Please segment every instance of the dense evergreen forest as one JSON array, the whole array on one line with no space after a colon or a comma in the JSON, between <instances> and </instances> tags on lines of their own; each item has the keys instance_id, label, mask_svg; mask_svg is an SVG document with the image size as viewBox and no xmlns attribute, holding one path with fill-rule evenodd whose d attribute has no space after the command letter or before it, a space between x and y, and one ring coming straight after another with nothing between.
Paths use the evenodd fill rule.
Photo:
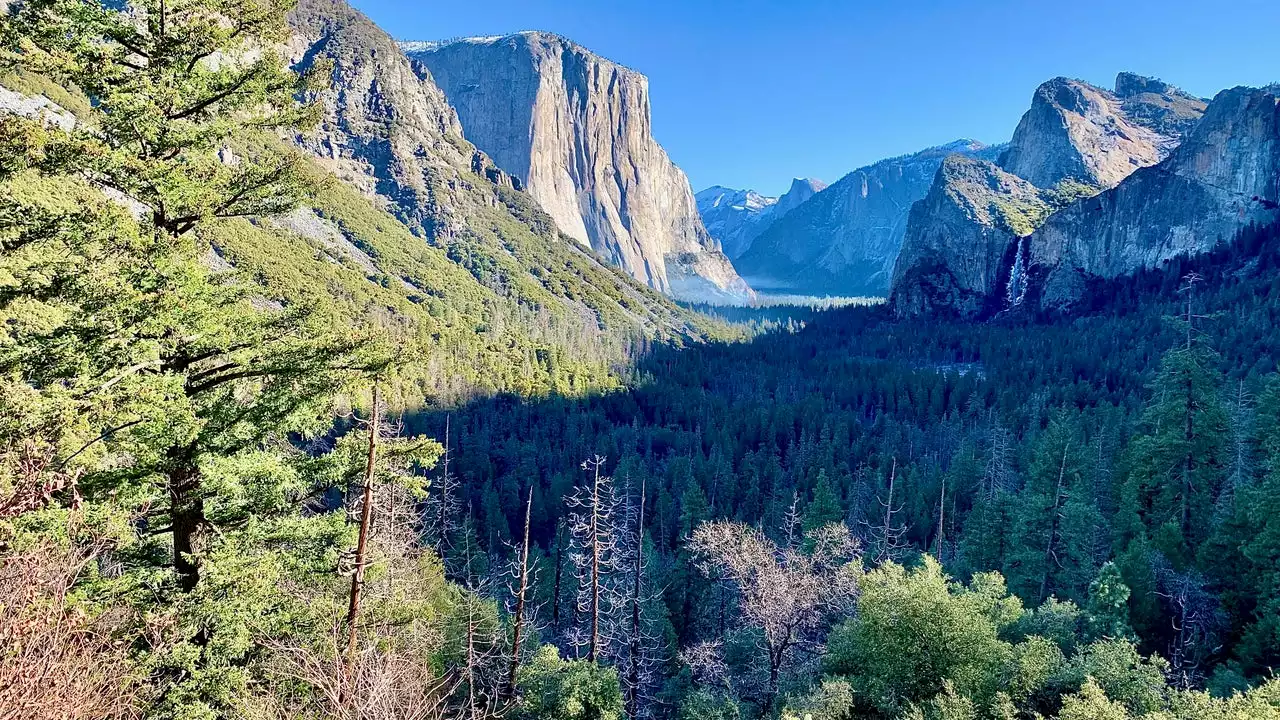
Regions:
<instances>
[{"instance_id":1,"label":"dense evergreen forest","mask_svg":"<svg viewBox=\"0 0 1280 720\"><path fill-rule=\"evenodd\" d=\"M14 115L0 117L0 720L286 718L583 720L781 718L1237 720L1280 717L1280 482L1280 379L1276 375L1280 227L1251 228L1212 253L1092 287L1082 307L1050 317L1008 313L985 323L899 322L881 305L726 315L737 327L680 309L580 253L502 223L428 246L279 141L315 119L299 98L319 78L293 74L270 49L286 39L285 4L255 0L144 0L133 14L83 0L26 0L2 24L5 76L75 113L74 123ZM321 208L369 244L340 261L270 225L298 207ZM540 310L582 298L595 321L577 325L567 310L537 326ZM511 191L502 202L542 223L528 198ZM361 257L397 271L360 275Z\"/></svg>"},{"instance_id":2,"label":"dense evergreen forest","mask_svg":"<svg viewBox=\"0 0 1280 720\"><path fill-rule=\"evenodd\" d=\"M407 421L410 427L449 440L448 476L435 480L457 512L427 514L427 532L448 563L480 557L499 567L524 523L524 499L532 487L531 534L544 556L540 559L544 631L568 644L579 618L569 560L576 541L562 529L566 501L585 481L580 459L604 456L619 499L628 507L645 504L655 636L667 638L659 659L670 676L683 666L675 648L699 648L741 628L742 610L690 543L707 520L733 520L782 548L799 546L804 533L834 522L848 526L870 568L893 560L924 573L926 552L957 582L999 575L1024 607L1064 613L1064 623L1083 632L1101 603L1109 601L1138 653L1163 656L1171 683L1225 694L1268 677L1277 657L1275 582L1273 439L1280 404L1280 383L1274 374L1280 229L1252 228L1212 253L1093 287L1080 312L1035 318L1009 315L984 324L900 323L878 307L809 312L749 342L654 353L640 363L627 389L578 399L498 397ZM803 685L834 660L798 656L795 681ZM734 681L724 695L736 701L760 697ZM750 676L753 657L729 672Z\"/></svg>"}]
</instances>

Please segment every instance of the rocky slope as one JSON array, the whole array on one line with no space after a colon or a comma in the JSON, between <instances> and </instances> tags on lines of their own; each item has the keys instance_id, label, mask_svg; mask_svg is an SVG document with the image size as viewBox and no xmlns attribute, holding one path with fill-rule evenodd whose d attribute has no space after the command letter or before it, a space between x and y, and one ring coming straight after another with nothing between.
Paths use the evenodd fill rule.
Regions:
<instances>
[{"instance_id":1,"label":"rocky slope","mask_svg":"<svg viewBox=\"0 0 1280 720\"><path fill-rule=\"evenodd\" d=\"M323 67L329 74L329 86L306 97L320 105L321 119L317 128L288 138L343 182L327 195L329 203L271 223L310 242L331 256L338 255L367 278L407 295L421 313L456 323L488 346L515 354L510 370L484 363L483 371L498 377L529 367L536 346L539 358L558 355L614 363L638 337L683 341L703 337L702 321L607 263L563 233L511 177L465 139L455 113L429 77L422 78L393 40L370 20L339 0L302 0L289 17L293 35L286 47L297 69Z\"/></svg>"},{"instance_id":2,"label":"rocky slope","mask_svg":"<svg viewBox=\"0 0 1280 720\"><path fill-rule=\"evenodd\" d=\"M911 205L926 196L943 158L952 153L988 154L992 151L976 141L962 140L910 155L888 159L854 171L770 225L752 243L750 249L734 261L740 272L756 289L809 295L880 296L887 294L891 272L903 240Z\"/></svg>"},{"instance_id":3,"label":"rocky slope","mask_svg":"<svg viewBox=\"0 0 1280 720\"><path fill-rule=\"evenodd\" d=\"M1022 240L1050 208L1039 188L988 161L953 153L943 160L926 198L912 205L902 249L893 270L891 303L898 316L940 314L973 317L984 311L989 299L1004 292L1015 297L1022 293L1021 262L1015 259L1026 250Z\"/></svg>"},{"instance_id":4,"label":"rocky slope","mask_svg":"<svg viewBox=\"0 0 1280 720\"><path fill-rule=\"evenodd\" d=\"M640 281L682 299L720 302L748 300L750 292L701 222L687 178L652 137L647 78L552 34L532 32L497 38L476 38L443 44L411 43L404 44L425 84L439 86L457 113L465 136L520 182L565 233L590 246Z\"/></svg>"},{"instance_id":5,"label":"rocky slope","mask_svg":"<svg viewBox=\"0 0 1280 720\"><path fill-rule=\"evenodd\" d=\"M1246 224L1272 222L1280 217L1280 116L1277 88L1259 89L1238 87L1216 95L1202 119L1172 155L1158 165L1138 171L1115 188L1096 197L1077 201L1049 218L1030 238L1028 259L1035 297L1046 306L1062 306L1079 297L1088 276L1113 277L1146 266L1152 266L1179 254L1205 252L1221 240L1228 240Z\"/></svg>"},{"instance_id":6,"label":"rocky slope","mask_svg":"<svg viewBox=\"0 0 1280 720\"><path fill-rule=\"evenodd\" d=\"M1073 79L1059 77L1042 84L1034 93L1032 104L1016 128L1012 141L1000 160L1002 168L1046 189L1068 179L1105 189L1113 187L1138 168L1154 165L1168 155L1204 110L1204 102L1157 80L1122 72L1113 92Z\"/></svg>"},{"instance_id":7,"label":"rocky slope","mask_svg":"<svg viewBox=\"0 0 1280 720\"><path fill-rule=\"evenodd\" d=\"M753 190L740 190L718 186L713 186L697 193L695 198L699 214L710 235L720 243L725 254L732 260L737 259L749 248L754 239L770 225L827 187L825 183L811 178L794 178L788 192L779 197L764 196Z\"/></svg>"}]
</instances>

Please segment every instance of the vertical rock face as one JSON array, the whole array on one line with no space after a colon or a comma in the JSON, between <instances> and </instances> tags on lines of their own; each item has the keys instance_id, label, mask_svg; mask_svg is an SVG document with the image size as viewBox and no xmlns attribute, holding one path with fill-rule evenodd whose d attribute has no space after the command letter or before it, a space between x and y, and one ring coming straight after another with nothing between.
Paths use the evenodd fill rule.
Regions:
<instances>
[{"instance_id":1,"label":"vertical rock face","mask_svg":"<svg viewBox=\"0 0 1280 720\"><path fill-rule=\"evenodd\" d=\"M457 112L464 134L503 169L517 178L564 232L590 246L642 282L686 300L744 301L751 293L704 228L686 177L652 137L647 78L598 56L556 35L532 32L496 38L476 38L443 44L404 43L422 77L435 80Z\"/></svg>"},{"instance_id":2,"label":"vertical rock face","mask_svg":"<svg viewBox=\"0 0 1280 720\"><path fill-rule=\"evenodd\" d=\"M1035 221L1050 211L1040 189L986 160L954 154L944 158L926 198L912 205L907 232L893 274L891 303L897 316L936 314L972 317L981 313L990 299L1002 290L1021 296L1020 278L1009 272L1016 254L1025 252L1021 238L1029 233Z\"/></svg>"},{"instance_id":3,"label":"vertical rock face","mask_svg":"<svg viewBox=\"0 0 1280 720\"><path fill-rule=\"evenodd\" d=\"M1113 187L1138 168L1154 165L1168 155L1203 111L1205 103L1159 81L1122 72L1118 79L1115 93L1075 80L1059 77L1042 84L1033 95L1032 106L1022 118L1000 163L1003 168L1043 188L1050 188L1067 179L1104 189Z\"/></svg>"},{"instance_id":4,"label":"vertical rock face","mask_svg":"<svg viewBox=\"0 0 1280 720\"><path fill-rule=\"evenodd\" d=\"M1029 240L1031 272L1043 280L1037 295L1048 306L1065 306L1078 298L1089 276L1108 278L1160 263L1179 254L1205 252L1220 241L1229 239L1246 224L1272 222L1280 217L1280 116L1275 89L1235 88L1221 92L1212 102L1201 121L1171 156L1158 165L1138 171L1112 190L1074 203L1050 217Z\"/></svg>"},{"instance_id":5,"label":"vertical rock face","mask_svg":"<svg viewBox=\"0 0 1280 720\"><path fill-rule=\"evenodd\" d=\"M812 178L794 178L788 191L779 198L774 208L773 220L776 221L804 203L827 187L826 183Z\"/></svg>"},{"instance_id":6,"label":"vertical rock face","mask_svg":"<svg viewBox=\"0 0 1280 720\"><path fill-rule=\"evenodd\" d=\"M754 239L770 225L827 187L825 183L811 178L794 178L787 193L779 197L765 197L753 190L740 190L718 186L713 186L697 193L695 197L699 214L711 237L720 243L725 254L731 259L737 259L749 248Z\"/></svg>"},{"instance_id":7,"label":"vertical rock face","mask_svg":"<svg viewBox=\"0 0 1280 720\"><path fill-rule=\"evenodd\" d=\"M912 204L925 197L944 157L952 153L972 154L990 152L983 144L970 140L960 140L941 147L882 161L854 171L771 224L753 241L749 249L734 262L740 271L756 289L813 295L886 296L893 265L902 245Z\"/></svg>"}]
</instances>

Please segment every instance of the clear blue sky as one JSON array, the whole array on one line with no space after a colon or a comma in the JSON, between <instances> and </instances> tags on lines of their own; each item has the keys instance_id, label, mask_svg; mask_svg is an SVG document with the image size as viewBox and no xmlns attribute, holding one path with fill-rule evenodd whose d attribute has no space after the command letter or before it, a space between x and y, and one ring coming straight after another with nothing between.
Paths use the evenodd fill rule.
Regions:
<instances>
[{"instance_id":1,"label":"clear blue sky","mask_svg":"<svg viewBox=\"0 0 1280 720\"><path fill-rule=\"evenodd\" d=\"M994 143L1008 139L1037 84L1064 74L1110 87L1118 70L1158 76L1205 97L1226 87L1280 81L1280 0L978 0L945 2L922 0L453 0L441 3L409 0L353 0L355 4L397 39L425 40L536 29L556 32L650 77L655 135L699 189L711 184L754 188L774 195L785 190L792 176L814 176L829 182L866 163L966 136Z\"/></svg>"}]
</instances>

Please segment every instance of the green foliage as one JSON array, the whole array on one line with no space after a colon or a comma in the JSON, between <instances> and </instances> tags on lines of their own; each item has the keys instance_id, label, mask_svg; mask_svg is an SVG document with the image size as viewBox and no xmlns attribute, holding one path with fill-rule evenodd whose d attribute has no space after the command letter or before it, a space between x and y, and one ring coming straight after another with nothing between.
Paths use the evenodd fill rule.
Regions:
<instances>
[{"instance_id":1,"label":"green foliage","mask_svg":"<svg viewBox=\"0 0 1280 720\"><path fill-rule=\"evenodd\" d=\"M993 595L994 582L954 591L938 563L927 556L922 566L911 570L890 562L865 574L861 580L857 616L833 630L824 660L824 671L849 678L856 692L884 712L893 712L911 704L926 702L943 691L944 683L949 680L960 694L986 703L996 691L1000 672L1012 657L1012 646L999 639L1000 623L1007 623L1010 613L1004 608L1007 598Z\"/></svg>"},{"instance_id":2,"label":"green foliage","mask_svg":"<svg viewBox=\"0 0 1280 720\"><path fill-rule=\"evenodd\" d=\"M1020 237L1030 235L1053 212L1053 208L1039 197L999 196L992 199L992 207L999 223L1015 235Z\"/></svg>"},{"instance_id":3,"label":"green foliage","mask_svg":"<svg viewBox=\"0 0 1280 720\"><path fill-rule=\"evenodd\" d=\"M788 699L781 713L782 720L840 720L848 716L854 708L853 689L847 681L836 679L824 679L816 688L801 697Z\"/></svg>"},{"instance_id":4,"label":"green foliage","mask_svg":"<svg viewBox=\"0 0 1280 720\"><path fill-rule=\"evenodd\" d=\"M1090 638L1125 639L1131 637L1133 632L1129 624L1129 616L1128 603L1131 593L1115 563L1106 563L1090 586L1088 602L1085 613L1085 623Z\"/></svg>"},{"instance_id":5,"label":"green foliage","mask_svg":"<svg viewBox=\"0 0 1280 720\"><path fill-rule=\"evenodd\" d=\"M1052 188L1043 193L1044 198L1055 212L1077 201L1098 195L1104 189L1099 187L1070 178L1065 178Z\"/></svg>"},{"instance_id":6,"label":"green foliage","mask_svg":"<svg viewBox=\"0 0 1280 720\"><path fill-rule=\"evenodd\" d=\"M522 700L518 709L518 716L526 720L617 720L623 717L623 699L616 671L582 660L562 660L554 647L544 646L521 668L519 682Z\"/></svg>"}]
</instances>

